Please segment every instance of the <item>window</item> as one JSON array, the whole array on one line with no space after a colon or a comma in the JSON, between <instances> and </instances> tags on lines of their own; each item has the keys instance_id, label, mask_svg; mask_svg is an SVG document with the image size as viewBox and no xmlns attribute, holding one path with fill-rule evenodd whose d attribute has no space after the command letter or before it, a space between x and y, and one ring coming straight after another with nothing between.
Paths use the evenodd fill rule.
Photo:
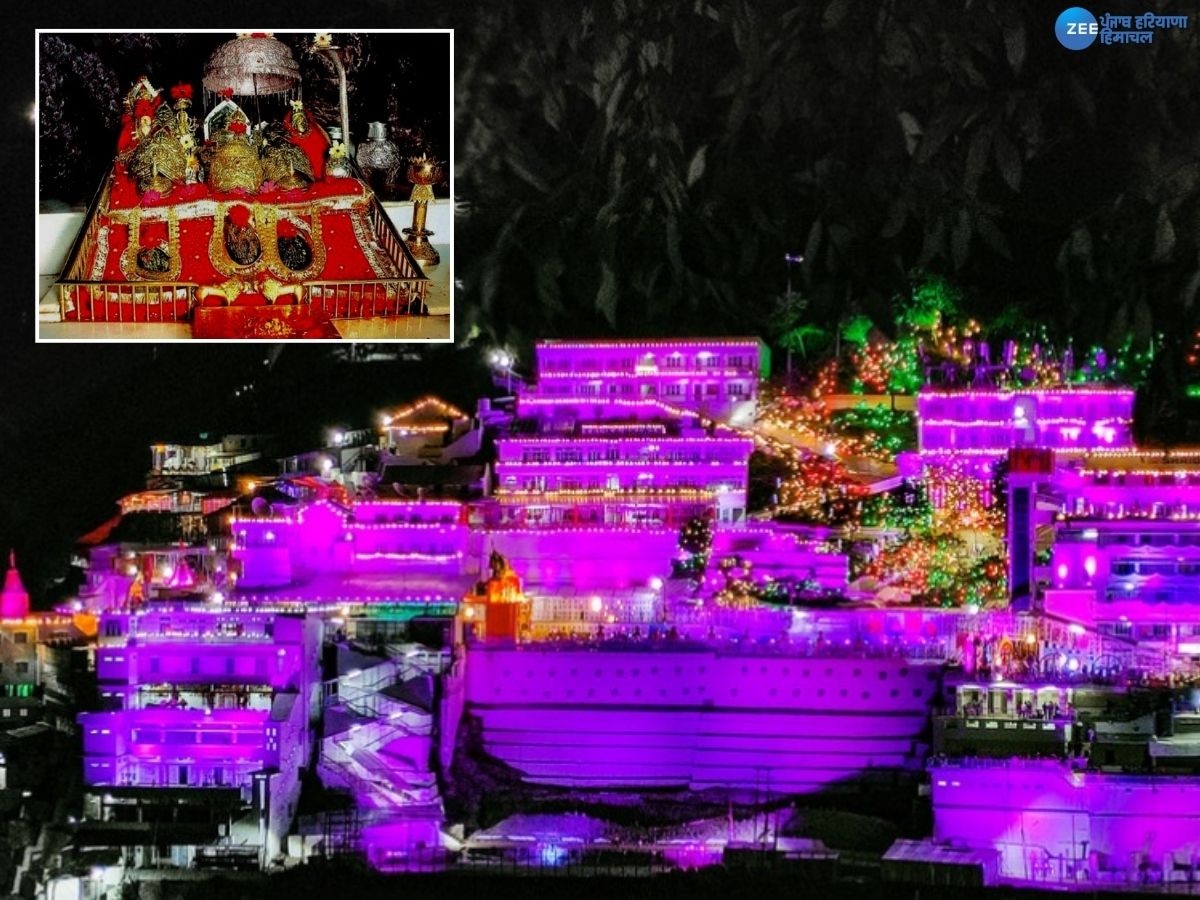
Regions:
<instances>
[{"instance_id":1,"label":"window","mask_svg":"<svg viewBox=\"0 0 1200 900\"><path fill-rule=\"evenodd\" d=\"M29 662L17 662L15 665L15 670L17 674L27 674L29 671Z\"/></svg>"},{"instance_id":2,"label":"window","mask_svg":"<svg viewBox=\"0 0 1200 900\"><path fill-rule=\"evenodd\" d=\"M28 644L28 634L25 632L16 632L14 635L14 642L17 644Z\"/></svg>"}]
</instances>

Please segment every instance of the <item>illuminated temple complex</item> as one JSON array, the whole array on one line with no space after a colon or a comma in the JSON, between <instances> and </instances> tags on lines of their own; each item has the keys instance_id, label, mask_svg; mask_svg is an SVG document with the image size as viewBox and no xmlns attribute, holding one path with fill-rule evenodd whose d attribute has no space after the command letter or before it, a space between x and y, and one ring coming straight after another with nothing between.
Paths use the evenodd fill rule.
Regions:
<instances>
[{"instance_id":1,"label":"illuminated temple complex","mask_svg":"<svg viewBox=\"0 0 1200 900\"><path fill-rule=\"evenodd\" d=\"M323 128L303 105L299 66L287 45L265 32L241 35L215 49L204 69L202 99L190 82L160 89L142 75L126 94L116 154L71 251L56 286L61 322L190 323L192 336L207 338L338 338L331 320L405 316L427 312L428 279L349 156L344 84L341 127ZM422 171L440 181L441 167L422 159L411 174ZM432 190L425 183L413 199L432 200ZM334 53L328 42L312 52Z\"/></svg>"},{"instance_id":2,"label":"illuminated temple complex","mask_svg":"<svg viewBox=\"0 0 1200 900\"><path fill-rule=\"evenodd\" d=\"M473 414L430 398L386 415L366 454L348 441L282 464L279 476L240 475L172 488L156 449L156 490L125 499L118 523L89 537L90 570L72 610L95 616L101 709L80 715L92 821L157 821L151 810L212 795L227 822L157 832L176 864L241 852L267 865L281 857L360 852L381 870L437 868L466 845L450 835L441 793L469 737L514 779L586 796L599 789L653 790L750 802L783 795L931 787L934 829L927 851L952 845L980 860L981 878L1077 885L1181 880L1200 855L1200 820L1184 799L1200 792L1200 697L1179 687L1200 664L1200 455L1137 449L1131 438L1133 392L1119 388L931 389L917 397L919 447L900 467L913 479L954 452L1004 466L1009 604L939 608L892 600L852 575L847 544L835 528L774 521L748 512L750 454L763 438L754 424L762 346L755 340L557 341L537 345L537 378L505 408L483 400ZM303 771L348 797L356 816L338 829L295 813ZM127 851L149 865L157 851L131 826ZM172 527L131 528L140 515Z\"/></svg>"}]
</instances>

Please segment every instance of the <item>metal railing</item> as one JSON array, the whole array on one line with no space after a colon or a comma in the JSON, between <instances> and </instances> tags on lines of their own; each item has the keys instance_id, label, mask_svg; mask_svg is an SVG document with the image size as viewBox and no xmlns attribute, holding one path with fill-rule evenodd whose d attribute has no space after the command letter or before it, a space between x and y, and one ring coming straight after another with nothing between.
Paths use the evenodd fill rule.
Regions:
<instances>
[{"instance_id":1,"label":"metal railing","mask_svg":"<svg viewBox=\"0 0 1200 900\"><path fill-rule=\"evenodd\" d=\"M100 214L111 176L105 176L86 214L85 225L71 246L63 272L57 284L61 321L106 322L180 322L190 320L196 305L196 282L146 280L137 282L92 280L88 268L100 245ZM306 280L297 285L298 301L335 318L364 318L418 314L424 310L430 283L378 201L373 196L366 215L374 238L396 273L368 279L330 280ZM322 214L318 206L312 214Z\"/></svg>"},{"instance_id":2,"label":"metal railing","mask_svg":"<svg viewBox=\"0 0 1200 900\"><path fill-rule=\"evenodd\" d=\"M112 282L58 281L60 314L63 321L152 323L187 321L193 304L195 284L184 282Z\"/></svg>"}]
</instances>

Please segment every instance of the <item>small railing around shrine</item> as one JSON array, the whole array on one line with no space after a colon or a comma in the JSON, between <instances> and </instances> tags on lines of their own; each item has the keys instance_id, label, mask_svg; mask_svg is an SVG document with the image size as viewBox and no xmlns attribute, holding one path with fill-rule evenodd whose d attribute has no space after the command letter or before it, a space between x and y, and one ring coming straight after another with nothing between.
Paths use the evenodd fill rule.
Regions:
<instances>
[{"instance_id":1,"label":"small railing around shrine","mask_svg":"<svg viewBox=\"0 0 1200 900\"><path fill-rule=\"evenodd\" d=\"M195 284L179 282L151 282L135 283L113 282L60 281L58 285L61 319L85 322L181 322L187 320L192 306Z\"/></svg>"},{"instance_id":2,"label":"small railing around shrine","mask_svg":"<svg viewBox=\"0 0 1200 900\"><path fill-rule=\"evenodd\" d=\"M85 224L68 253L66 265L57 284L61 320L87 322L189 322L197 303L196 283L148 280L135 282L94 280L85 268L94 257L101 240L99 214L107 188L107 177L102 183L87 212ZM307 280L298 285L299 302L319 310L331 318L367 318L425 313L429 282L378 200L371 199L367 214L373 236L397 274L371 279Z\"/></svg>"},{"instance_id":3,"label":"small railing around shrine","mask_svg":"<svg viewBox=\"0 0 1200 900\"><path fill-rule=\"evenodd\" d=\"M107 178L102 182L88 210L85 227L76 238L67 257L67 264L57 285L61 320L121 322L170 322L187 320L194 299L195 284L183 282L108 282L91 280L84 268L88 260L93 259L100 240L99 208L107 187Z\"/></svg>"},{"instance_id":4,"label":"small railing around shrine","mask_svg":"<svg viewBox=\"0 0 1200 900\"><path fill-rule=\"evenodd\" d=\"M319 309L332 318L369 318L390 315L420 314L424 308L428 289L428 281L379 203L375 202L369 206L368 218L380 247L397 269L398 277L377 279L306 281L302 300Z\"/></svg>"}]
</instances>

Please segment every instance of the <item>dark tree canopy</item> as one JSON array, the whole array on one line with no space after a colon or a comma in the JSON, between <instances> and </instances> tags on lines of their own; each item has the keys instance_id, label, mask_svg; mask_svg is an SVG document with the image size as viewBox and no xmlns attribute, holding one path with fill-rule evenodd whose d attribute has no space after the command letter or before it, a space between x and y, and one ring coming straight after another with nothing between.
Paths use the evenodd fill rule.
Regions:
<instances>
[{"instance_id":1,"label":"dark tree canopy","mask_svg":"<svg viewBox=\"0 0 1200 900\"><path fill-rule=\"evenodd\" d=\"M813 322L831 331L860 312L883 324L915 268L944 275L959 285L972 314L1035 320L1081 344L1138 339L1192 320L1200 278L1200 40L1197 29L1159 33L1151 46L1066 51L1053 36L1055 10L1033 0L933 3L818 3L682 0L601 0L537 9L518 3L492 4L457 32L457 227L465 320L510 341L557 334L778 333L770 321L786 276L784 254L805 254L794 275Z\"/></svg>"}]
</instances>

